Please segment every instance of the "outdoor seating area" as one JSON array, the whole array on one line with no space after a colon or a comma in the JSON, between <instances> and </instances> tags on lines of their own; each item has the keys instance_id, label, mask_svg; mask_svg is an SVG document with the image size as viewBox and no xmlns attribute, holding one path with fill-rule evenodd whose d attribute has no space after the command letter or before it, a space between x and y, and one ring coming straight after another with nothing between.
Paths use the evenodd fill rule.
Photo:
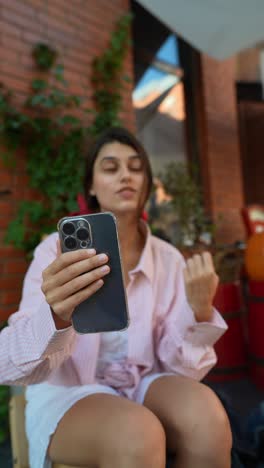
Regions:
<instances>
[{"instance_id":1,"label":"outdoor seating area","mask_svg":"<svg viewBox=\"0 0 264 468\"><path fill-rule=\"evenodd\" d=\"M231 468L263 468L264 462L264 109L264 2L243 0L203 0L163 2L154 0L73 0L0 0L0 428L0 468L43 468L51 431L74 404L85 400L84 410L76 416L75 434L77 442L79 422L91 408L84 397L90 394L92 383L105 386L122 406L125 448L126 405L140 406L142 413L135 421L135 447L139 432L152 439L152 425L143 418L143 403L159 425L159 440L173 440L171 453L178 453L178 460L193 460L193 454L200 454L203 468L211 467L215 451L224 468L229 462L231 449ZM27 386L39 392L41 403L48 401L51 408L47 421L33 408L38 399L33 392L29 397L34 404L26 406L25 393ZM170 431L188 441L186 423L197 427L194 452L187 443L180 446ZM200 412L205 399L209 421L219 418L213 435L221 441L217 448ZM175 467L175 459L166 452L168 445L160 443L163 463L168 468ZM191 395L193 422L184 411L187 395ZM149 401L139 387L150 377L156 379L155 385L148 381ZM25 428L25 411L29 411L32 423L27 440ZM102 443L103 428L96 411L93 420L101 425L96 437ZM85 449L74 461L91 463ZM117 439L106 447L112 455L123 453L116 450ZM112 219L110 224L96 224L102 213ZM63 403L59 415L54 411L56 398ZM172 397L176 384L179 391L176 404ZM63 461L70 462L72 453L63 453ZM114 424L113 411L109 411L110 430ZM51 468L71 468L66 464L53 464ZM208 444L201 444L202 433L208 435ZM77 392L89 386L89 393L81 396ZM89 309L91 322L87 326L85 312ZM145 451L146 459L153 460L153 452ZM165 390L159 386L165 373ZM57 389L61 389L61 399L56 396ZM96 453L98 467L102 460ZM40 384L47 384L43 393Z\"/></svg>"}]
</instances>

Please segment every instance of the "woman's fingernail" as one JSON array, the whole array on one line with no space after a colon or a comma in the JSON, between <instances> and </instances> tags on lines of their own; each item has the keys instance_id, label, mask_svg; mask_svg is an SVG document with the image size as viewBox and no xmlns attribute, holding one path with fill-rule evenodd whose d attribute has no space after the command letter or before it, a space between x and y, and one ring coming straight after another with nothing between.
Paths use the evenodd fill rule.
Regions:
<instances>
[{"instance_id":1,"label":"woman's fingernail","mask_svg":"<svg viewBox=\"0 0 264 468\"><path fill-rule=\"evenodd\" d=\"M99 257L99 261L106 261L107 260L107 256L104 254L100 254Z\"/></svg>"},{"instance_id":2,"label":"woman's fingernail","mask_svg":"<svg viewBox=\"0 0 264 468\"><path fill-rule=\"evenodd\" d=\"M87 253L90 255L94 255L96 253L95 249L87 249Z\"/></svg>"}]
</instances>

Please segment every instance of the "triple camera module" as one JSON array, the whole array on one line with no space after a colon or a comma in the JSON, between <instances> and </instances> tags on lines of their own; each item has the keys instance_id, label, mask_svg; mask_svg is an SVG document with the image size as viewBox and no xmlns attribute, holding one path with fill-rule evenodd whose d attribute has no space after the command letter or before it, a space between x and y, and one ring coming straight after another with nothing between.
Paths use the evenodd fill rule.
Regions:
<instances>
[{"instance_id":1,"label":"triple camera module","mask_svg":"<svg viewBox=\"0 0 264 468\"><path fill-rule=\"evenodd\" d=\"M74 250L78 248L87 248L91 243L91 235L90 226L88 222L84 219L77 219L79 220L65 221L62 225L62 231L64 239L63 240L65 247L69 250Z\"/></svg>"}]
</instances>

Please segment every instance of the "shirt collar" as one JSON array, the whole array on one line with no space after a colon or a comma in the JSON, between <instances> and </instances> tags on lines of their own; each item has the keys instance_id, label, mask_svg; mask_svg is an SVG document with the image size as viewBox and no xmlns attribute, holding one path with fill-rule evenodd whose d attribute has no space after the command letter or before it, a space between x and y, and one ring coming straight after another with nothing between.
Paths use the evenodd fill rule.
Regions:
<instances>
[{"instance_id":1,"label":"shirt collar","mask_svg":"<svg viewBox=\"0 0 264 468\"><path fill-rule=\"evenodd\" d=\"M138 263L134 269L129 272L130 275L133 275L141 271L152 283L154 271L154 263L152 245L151 239L152 235L149 227L142 219L140 222L140 229L143 234L145 238L145 244L140 258Z\"/></svg>"}]
</instances>

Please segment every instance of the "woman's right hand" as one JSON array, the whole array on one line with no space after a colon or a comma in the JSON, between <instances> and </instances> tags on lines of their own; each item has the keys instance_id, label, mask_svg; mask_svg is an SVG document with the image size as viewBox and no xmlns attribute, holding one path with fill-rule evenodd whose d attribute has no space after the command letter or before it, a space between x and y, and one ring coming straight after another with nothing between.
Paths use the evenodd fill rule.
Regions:
<instances>
[{"instance_id":1,"label":"woman's right hand","mask_svg":"<svg viewBox=\"0 0 264 468\"><path fill-rule=\"evenodd\" d=\"M59 243L58 244L58 254L56 259L44 270L42 275L43 279L41 288L50 307L54 317L56 327L63 328L71 323L64 322L70 322L72 314L76 306L92 295L103 286L104 282L102 278L110 272L110 267L106 264L108 260L107 255L103 254L96 255L95 249L86 249L69 252L61 253ZM63 323L58 319L62 319Z\"/></svg>"}]
</instances>

